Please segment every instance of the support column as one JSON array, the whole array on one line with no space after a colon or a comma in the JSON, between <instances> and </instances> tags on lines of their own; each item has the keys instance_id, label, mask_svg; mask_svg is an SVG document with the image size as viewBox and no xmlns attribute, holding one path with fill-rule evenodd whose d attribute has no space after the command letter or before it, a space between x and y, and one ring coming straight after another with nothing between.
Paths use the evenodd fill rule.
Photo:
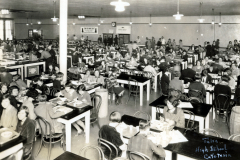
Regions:
<instances>
[{"instance_id":1,"label":"support column","mask_svg":"<svg viewBox=\"0 0 240 160\"><path fill-rule=\"evenodd\" d=\"M59 22L59 36L60 40L59 45L59 61L60 71L64 74L63 81L66 81L67 79L67 27L68 9L68 0L60 0L60 17Z\"/></svg>"}]
</instances>

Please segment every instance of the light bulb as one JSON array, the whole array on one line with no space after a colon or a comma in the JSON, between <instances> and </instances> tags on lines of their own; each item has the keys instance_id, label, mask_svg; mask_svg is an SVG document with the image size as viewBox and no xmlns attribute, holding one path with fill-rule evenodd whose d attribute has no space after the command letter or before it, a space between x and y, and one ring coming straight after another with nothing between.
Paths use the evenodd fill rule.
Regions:
<instances>
[{"instance_id":1,"label":"light bulb","mask_svg":"<svg viewBox=\"0 0 240 160\"><path fill-rule=\"evenodd\" d=\"M41 24L40 20L39 22L38 20L38 24Z\"/></svg>"},{"instance_id":2,"label":"light bulb","mask_svg":"<svg viewBox=\"0 0 240 160\"><path fill-rule=\"evenodd\" d=\"M123 5L118 5L115 7L115 11L121 12L126 10L125 9Z\"/></svg>"},{"instance_id":3,"label":"light bulb","mask_svg":"<svg viewBox=\"0 0 240 160\"><path fill-rule=\"evenodd\" d=\"M75 23L72 24L75 25Z\"/></svg>"},{"instance_id":4,"label":"light bulb","mask_svg":"<svg viewBox=\"0 0 240 160\"><path fill-rule=\"evenodd\" d=\"M100 25L100 23L97 24Z\"/></svg>"},{"instance_id":5,"label":"light bulb","mask_svg":"<svg viewBox=\"0 0 240 160\"><path fill-rule=\"evenodd\" d=\"M214 24L214 21L212 21L211 24Z\"/></svg>"},{"instance_id":6,"label":"light bulb","mask_svg":"<svg viewBox=\"0 0 240 160\"><path fill-rule=\"evenodd\" d=\"M153 23L149 23L150 27L152 24Z\"/></svg>"},{"instance_id":7,"label":"light bulb","mask_svg":"<svg viewBox=\"0 0 240 160\"><path fill-rule=\"evenodd\" d=\"M26 25L28 26L30 24L27 23Z\"/></svg>"},{"instance_id":8,"label":"light bulb","mask_svg":"<svg viewBox=\"0 0 240 160\"><path fill-rule=\"evenodd\" d=\"M220 26L223 24L220 22L219 25Z\"/></svg>"},{"instance_id":9,"label":"light bulb","mask_svg":"<svg viewBox=\"0 0 240 160\"><path fill-rule=\"evenodd\" d=\"M197 20L201 23L203 23L204 19L203 20L202 18Z\"/></svg>"},{"instance_id":10,"label":"light bulb","mask_svg":"<svg viewBox=\"0 0 240 160\"><path fill-rule=\"evenodd\" d=\"M130 21L131 22L129 22L131 26L133 22Z\"/></svg>"}]
</instances>

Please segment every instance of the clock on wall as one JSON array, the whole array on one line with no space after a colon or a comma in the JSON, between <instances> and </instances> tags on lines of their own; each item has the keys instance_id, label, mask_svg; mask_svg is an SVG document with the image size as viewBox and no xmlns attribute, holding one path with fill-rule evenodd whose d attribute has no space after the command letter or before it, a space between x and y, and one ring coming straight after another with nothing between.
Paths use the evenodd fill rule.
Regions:
<instances>
[{"instance_id":1,"label":"clock on wall","mask_svg":"<svg viewBox=\"0 0 240 160\"><path fill-rule=\"evenodd\" d=\"M111 23L112 27L116 27L116 22L113 22Z\"/></svg>"}]
</instances>

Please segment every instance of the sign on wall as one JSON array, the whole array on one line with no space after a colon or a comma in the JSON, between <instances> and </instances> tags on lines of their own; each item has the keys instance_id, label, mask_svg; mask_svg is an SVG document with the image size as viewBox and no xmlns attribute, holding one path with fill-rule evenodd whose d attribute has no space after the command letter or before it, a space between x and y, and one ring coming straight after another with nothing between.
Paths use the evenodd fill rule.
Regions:
<instances>
[{"instance_id":1,"label":"sign on wall","mask_svg":"<svg viewBox=\"0 0 240 160\"><path fill-rule=\"evenodd\" d=\"M131 34L131 26L117 26L116 29L116 34Z\"/></svg>"},{"instance_id":2,"label":"sign on wall","mask_svg":"<svg viewBox=\"0 0 240 160\"><path fill-rule=\"evenodd\" d=\"M81 27L81 34L98 34L98 27Z\"/></svg>"}]
</instances>

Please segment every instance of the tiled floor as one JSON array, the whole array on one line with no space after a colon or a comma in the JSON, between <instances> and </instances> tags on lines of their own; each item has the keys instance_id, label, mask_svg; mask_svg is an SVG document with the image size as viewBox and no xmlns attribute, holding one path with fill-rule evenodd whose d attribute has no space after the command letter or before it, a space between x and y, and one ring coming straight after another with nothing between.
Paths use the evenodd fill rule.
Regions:
<instances>
[{"instance_id":1,"label":"tiled floor","mask_svg":"<svg viewBox=\"0 0 240 160\"><path fill-rule=\"evenodd\" d=\"M117 111L121 113L122 115L125 114L132 115L137 111L141 110L151 114L151 107L149 107L149 104L160 96L159 92L155 93L154 91L150 96L150 101L146 101L146 93L144 93L144 101L143 106L139 106L139 98L137 98L137 102L135 107L133 98L131 97L128 103L129 104L126 104L128 97L127 91L126 91L121 104L117 106L114 104L109 104L108 115L112 112L113 111ZM76 136L75 137L76 131L73 127L72 129L72 152L76 154L79 154L80 149L84 147L86 145L97 145L98 133L99 129L97 125L94 125L96 126L90 128L90 143L88 144L85 143L85 139L84 135ZM217 130L223 137L224 138L228 138L229 134L226 123L222 123L222 119L220 118L218 122L213 127L212 114L211 112L210 117L210 128ZM51 156L50 159L52 160L54 159L64 152L62 148L61 149L59 144L56 144L52 150ZM47 148L43 147L41 151L37 157L34 159L39 160L46 160L48 151ZM89 151L86 155L88 159L94 160L98 160L97 156L94 151ZM101 126L108 123L108 116L107 117L99 119L100 126ZM39 146L39 142L40 140L39 139L35 142L34 146L33 155L36 155L37 150Z\"/></svg>"}]
</instances>

